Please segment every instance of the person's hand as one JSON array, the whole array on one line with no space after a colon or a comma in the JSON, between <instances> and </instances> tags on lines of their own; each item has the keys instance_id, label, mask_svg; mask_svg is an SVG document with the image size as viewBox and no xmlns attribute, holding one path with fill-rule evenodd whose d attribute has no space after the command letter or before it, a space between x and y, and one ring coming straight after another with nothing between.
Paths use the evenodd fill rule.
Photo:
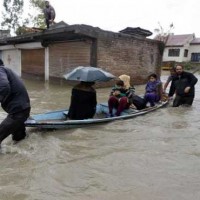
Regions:
<instances>
[{"instance_id":1,"label":"person's hand","mask_svg":"<svg viewBox=\"0 0 200 200\"><path fill-rule=\"evenodd\" d=\"M185 93L188 93L190 89L190 87L186 87L184 90Z\"/></svg>"},{"instance_id":2,"label":"person's hand","mask_svg":"<svg viewBox=\"0 0 200 200\"><path fill-rule=\"evenodd\" d=\"M114 96L118 96L120 93L121 92L117 90L113 92L113 94Z\"/></svg>"},{"instance_id":3,"label":"person's hand","mask_svg":"<svg viewBox=\"0 0 200 200\"><path fill-rule=\"evenodd\" d=\"M132 104L128 107L132 109L137 109L135 105L133 104Z\"/></svg>"}]
</instances>

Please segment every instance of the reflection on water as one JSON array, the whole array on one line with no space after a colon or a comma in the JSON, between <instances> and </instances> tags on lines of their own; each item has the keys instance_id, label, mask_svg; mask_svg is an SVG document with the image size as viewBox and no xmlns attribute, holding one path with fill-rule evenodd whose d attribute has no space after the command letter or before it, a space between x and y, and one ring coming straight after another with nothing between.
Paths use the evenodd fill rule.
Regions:
<instances>
[{"instance_id":1,"label":"reflection on water","mask_svg":"<svg viewBox=\"0 0 200 200\"><path fill-rule=\"evenodd\" d=\"M200 81L196 87L196 97L192 108L181 107L177 108L167 107L149 114L132 119L113 122L108 124L70 130L46 131L40 131L33 129L28 129L29 137L16 145L13 145L10 137L5 140L2 145L2 152L0 155L0 199L3 200L42 200L46 199L51 200L57 199L62 200L70 199L71 200L107 199L112 200L130 199L167 200L196 200L200 198L200 182L198 178L200 171L200 118L199 114L200 102ZM69 106L71 87L55 85L45 85L41 82L25 81L31 98L33 114ZM98 102L106 101L109 93L109 89L98 89ZM138 93L144 92L144 86L136 86ZM3 110L0 114L1 119L5 117ZM161 80L165 81L168 76L163 76Z\"/></svg>"}]
</instances>

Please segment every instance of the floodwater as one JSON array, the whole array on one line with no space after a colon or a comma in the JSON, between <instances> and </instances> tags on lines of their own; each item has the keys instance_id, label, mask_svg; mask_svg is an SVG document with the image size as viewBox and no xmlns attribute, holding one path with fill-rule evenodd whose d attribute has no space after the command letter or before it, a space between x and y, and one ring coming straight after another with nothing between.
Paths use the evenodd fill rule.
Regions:
<instances>
[{"instance_id":1,"label":"floodwater","mask_svg":"<svg viewBox=\"0 0 200 200\"><path fill-rule=\"evenodd\" d=\"M113 122L108 124L70 130L46 131L39 131L32 129L28 129L28 138L15 145L14 146L10 137L3 141L0 156L0 200L101 200L196 200L200 199L200 92L200 75L196 74L199 80L196 86L196 97L192 107L181 107L177 108L167 107L137 118ZM25 81L31 98L32 108L32 114L39 113L50 110L63 108L69 106L70 92L71 88L66 88L66 86L50 85L28 80L30 81ZM99 102L106 101L109 93L109 89L98 89L98 98ZM136 86L137 91L142 93L144 90L144 86ZM0 116L2 120L5 116L5 114L1 109ZM164 82L167 77L166 74L161 77Z\"/></svg>"}]
</instances>

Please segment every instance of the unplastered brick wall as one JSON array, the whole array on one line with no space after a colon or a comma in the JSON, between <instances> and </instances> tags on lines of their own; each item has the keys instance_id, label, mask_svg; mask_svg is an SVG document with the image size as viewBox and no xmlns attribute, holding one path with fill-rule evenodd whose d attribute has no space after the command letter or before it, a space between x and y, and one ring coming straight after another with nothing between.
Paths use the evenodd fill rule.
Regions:
<instances>
[{"instance_id":1,"label":"unplastered brick wall","mask_svg":"<svg viewBox=\"0 0 200 200\"><path fill-rule=\"evenodd\" d=\"M115 36L117 37L102 37L98 39L97 48L97 65L102 67L108 71L112 72L114 75L118 76L122 74L126 74L131 76L131 83L136 85L139 84L143 84L147 82L147 76L151 73L156 73L160 76L161 66L161 61L162 57L159 49L159 45L156 41L148 39L140 39L128 37L127 38L121 37Z\"/></svg>"}]
</instances>

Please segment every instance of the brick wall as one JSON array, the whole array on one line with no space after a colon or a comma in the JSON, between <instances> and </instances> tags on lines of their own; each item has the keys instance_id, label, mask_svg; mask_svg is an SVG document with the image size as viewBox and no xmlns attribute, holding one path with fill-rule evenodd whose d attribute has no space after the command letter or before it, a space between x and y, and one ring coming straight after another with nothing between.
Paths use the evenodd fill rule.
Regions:
<instances>
[{"instance_id":1,"label":"brick wall","mask_svg":"<svg viewBox=\"0 0 200 200\"><path fill-rule=\"evenodd\" d=\"M157 73L159 76L161 72L161 60L162 58L159 47L159 43L155 41L147 39L142 40L142 39L127 38L113 37L115 38L103 37L98 39L97 48L97 66L101 67L106 70L113 73L114 75L118 76L122 74L126 74L131 76L131 83L135 85L140 84L146 83L147 77L150 73Z\"/></svg>"}]
</instances>

